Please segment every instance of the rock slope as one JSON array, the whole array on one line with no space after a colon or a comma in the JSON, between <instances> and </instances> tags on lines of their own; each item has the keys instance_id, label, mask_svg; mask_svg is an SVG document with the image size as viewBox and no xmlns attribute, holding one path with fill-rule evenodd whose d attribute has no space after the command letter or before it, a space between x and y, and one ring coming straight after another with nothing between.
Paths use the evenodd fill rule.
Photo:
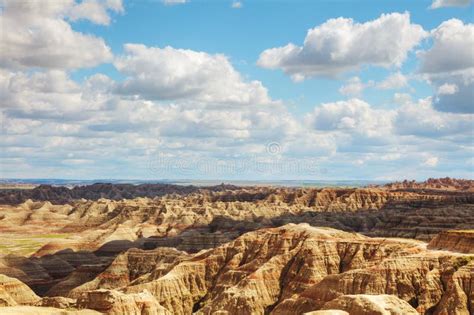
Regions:
<instances>
[{"instance_id":1,"label":"rock slope","mask_svg":"<svg viewBox=\"0 0 474 315\"><path fill-rule=\"evenodd\" d=\"M73 189L43 186L29 193L0 192L0 200L20 200L33 197L17 205L0 205L0 236L4 243L0 252L0 303L11 313L16 307L25 313L82 309L111 314L305 314L326 314L330 312L357 314L413 313L428 314L468 314L474 310L474 201L472 181L447 179L427 180L423 183L403 182L380 187L360 188L303 188L218 186L205 188L144 185L134 186L107 185L85 186Z\"/></svg>"},{"instance_id":2,"label":"rock slope","mask_svg":"<svg viewBox=\"0 0 474 315\"><path fill-rule=\"evenodd\" d=\"M432 239L428 245L428 248L435 249L441 249L450 250L458 252L474 254L474 230L448 230L440 233Z\"/></svg>"},{"instance_id":3,"label":"rock slope","mask_svg":"<svg viewBox=\"0 0 474 315\"><path fill-rule=\"evenodd\" d=\"M41 299L26 285L17 279L13 278L0 274L0 306L13 306L21 304L26 305L30 305L34 304Z\"/></svg>"},{"instance_id":4,"label":"rock slope","mask_svg":"<svg viewBox=\"0 0 474 315\"><path fill-rule=\"evenodd\" d=\"M307 224L290 224L277 228L267 228L247 233L226 244L191 255L169 248L159 248L148 251L131 249L116 257L107 269L88 282L79 285L67 293L73 299L57 298L45 298L41 300L17 279L7 278L2 300L5 305L26 304L35 304L45 307L84 308L108 314L300 314L308 313L326 314L332 310L354 314L469 314L474 306L474 255L427 249L424 242L404 239L374 238L324 227L312 227Z\"/></svg>"},{"instance_id":5,"label":"rock slope","mask_svg":"<svg viewBox=\"0 0 474 315\"><path fill-rule=\"evenodd\" d=\"M144 277L139 278L123 291L130 293L135 293L147 290L153 294L161 305L175 314L189 314L194 311L200 314L214 314L223 310L231 314L243 313L262 314L288 314L292 312L302 313L320 309L327 303L344 295L363 294L391 294L405 301L420 313L439 312L443 310L456 311L460 314L468 314L472 304L473 262L448 252L433 252L425 250L423 244L411 241L367 238L360 235L326 228L313 228L306 225L288 225L283 227L247 233L230 243L178 263L164 275Z\"/></svg>"},{"instance_id":6,"label":"rock slope","mask_svg":"<svg viewBox=\"0 0 474 315\"><path fill-rule=\"evenodd\" d=\"M345 311L352 315L370 314L371 315L416 315L419 313L405 301L398 298L392 295L371 295L361 294L359 295L344 295L333 300L327 303L323 306L323 310L327 310L336 309Z\"/></svg>"}]
</instances>

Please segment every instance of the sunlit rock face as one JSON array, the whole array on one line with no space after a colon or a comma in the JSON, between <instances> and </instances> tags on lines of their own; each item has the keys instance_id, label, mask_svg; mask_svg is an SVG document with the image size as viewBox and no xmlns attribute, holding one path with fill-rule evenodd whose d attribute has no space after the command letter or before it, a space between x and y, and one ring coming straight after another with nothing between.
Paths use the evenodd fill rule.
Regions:
<instances>
[{"instance_id":1,"label":"sunlit rock face","mask_svg":"<svg viewBox=\"0 0 474 315\"><path fill-rule=\"evenodd\" d=\"M470 230L448 230L440 233L429 242L428 247L432 249L442 249L465 253L474 254L474 231Z\"/></svg>"}]
</instances>

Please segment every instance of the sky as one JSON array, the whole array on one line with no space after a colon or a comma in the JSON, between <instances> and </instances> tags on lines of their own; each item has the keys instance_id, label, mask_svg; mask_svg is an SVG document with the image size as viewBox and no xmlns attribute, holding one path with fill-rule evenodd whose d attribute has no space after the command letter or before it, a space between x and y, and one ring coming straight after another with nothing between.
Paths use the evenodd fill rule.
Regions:
<instances>
[{"instance_id":1,"label":"sky","mask_svg":"<svg viewBox=\"0 0 474 315\"><path fill-rule=\"evenodd\" d=\"M425 179L431 177L474 178L474 10L471 0L326 1L254 0L146 0L134 1L110 0L0 0L0 101L1 109L0 174L2 178L125 179L333 180L352 179L379 180Z\"/></svg>"}]
</instances>

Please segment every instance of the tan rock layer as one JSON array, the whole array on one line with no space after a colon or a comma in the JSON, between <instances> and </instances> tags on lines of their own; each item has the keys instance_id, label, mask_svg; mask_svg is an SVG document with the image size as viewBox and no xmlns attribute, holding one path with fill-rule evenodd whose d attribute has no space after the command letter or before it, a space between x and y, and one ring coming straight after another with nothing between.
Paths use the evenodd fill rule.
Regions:
<instances>
[{"instance_id":1,"label":"tan rock layer","mask_svg":"<svg viewBox=\"0 0 474 315\"><path fill-rule=\"evenodd\" d=\"M474 254L474 229L472 230L452 230L444 231L440 233L432 239L428 245L428 248L435 249L442 249L465 253L469 253Z\"/></svg>"}]
</instances>

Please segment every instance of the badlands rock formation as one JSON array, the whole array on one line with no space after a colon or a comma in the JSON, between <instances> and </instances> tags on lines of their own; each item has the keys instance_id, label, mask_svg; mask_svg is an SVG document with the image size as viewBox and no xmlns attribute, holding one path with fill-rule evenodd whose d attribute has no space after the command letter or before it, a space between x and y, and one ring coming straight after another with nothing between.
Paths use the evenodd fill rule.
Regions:
<instances>
[{"instance_id":1,"label":"badlands rock formation","mask_svg":"<svg viewBox=\"0 0 474 315\"><path fill-rule=\"evenodd\" d=\"M466 253L474 254L474 230L448 230L440 233L432 239L428 245L428 248L437 249L443 249Z\"/></svg>"},{"instance_id":2,"label":"badlands rock formation","mask_svg":"<svg viewBox=\"0 0 474 315\"><path fill-rule=\"evenodd\" d=\"M430 178L424 182L408 181L406 180L401 182L397 182L391 183L384 185L384 187L392 189L429 189L449 191L468 191L473 192L473 181L471 180L454 179L447 177L438 179Z\"/></svg>"},{"instance_id":3,"label":"badlands rock formation","mask_svg":"<svg viewBox=\"0 0 474 315\"><path fill-rule=\"evenodd\" d=\"M5 307L1 309L2 315L98 315L103 314L96 311L90 310L68 310L50 307L45 307L23 306L16 306L12 307Z\"/></svg>"},{"instance_id":4,"label":"badlands rock formation","mask_svg":"<svg viewBox=\"0 0 474 315\"><path fill-rule=\"evenodd\" d=\"M40 299L29 287L17 279L13 278L0 274L0 306L13 306L21 304L27 305L31 305L39 301Z\"/></svg>"},{"instance_id":5,"label":"badlands rock formation","mask_svg":"<svg viewBox=\"0 0 474 315\"><path fill-rule=\"evenodd\" d=\"M77 298L83 292L99 289L110 289L127 287L134 281L143 275L147 275L152 273L154 277L164 274L169 270L174 263L184 259L188 256L185 252L181 252L172 248L158 248L156 249L147 251L136 249L131 249L118 256L105 271L99 274L92 280L88 282L76 283L76 286L69 291L61 291L62 295L66 295ZM54 288L47 293L51 294L56 289Z\"/></svg>"},{"instance_id":6,"label":"badlands rock formation","mask_svg":"<svg viewBox=\"0 0 474 315\"><path fill-rule=\"evenodd\" d=\"M175 194L187 194L199 191L200 188L193 186L186 186L163 184L143 184L139 185L127 184L118 184L98 183L93 185L77 186L71 188L47 185L41 185L32 189L4 189L0 190L0 204L18 204L26 201L30 199L37 201L48 201L57 204L62 204L79 199L96 200L103 198L114 200L127 199L132 199L138 197L151 197ZM221 185L204 188L209 191L216 191L238 189L238 187L230 185Z\"/></svg>"},{"instance_id":7,"label":"badlands rock formation","mask_svg":"<svg viewBox=\"0 0 474 315\"><path fill-rule=\"evenodd\" d=\"M113 281L104 283L110 289L88 290L100 287L95 280L78 288L74 294L79 296L79 305L101 311L108 309L122 309L125 297L115 292L114 286L126 295L151 294L159 305L149 301L158 311L185 314L300 314L322 309L335 309L347 311L351 314L413 314L415 309L420 314L468 314L473 305L474 257L448 252L427 250L422 242L396 239L372 238L327 228L315 228L305 224L295 225L291 224L278 228L264 229L242 235L234 241L216 248L187 257L177 256L175 262L165 266L153 255L142 256L139 251L130 251L112 264L112 270L137 253L147 267L156 262L156 268L130 281ZM116 295L112 300L119 305L104 307L89 303L94 295L100 301L110 295ZM127 302L133 306L136 301L132 298Z\"/></svg>"},{"instance_id":8,"label":"badlands rock formation","mask_svg":"<svg viewBox=\"0 0 474 315\"><path fill-rule=\"evenodd\" d=\"M0 253L0 313L53 314L66 310L71 313L142 314L462 314L471 314L474 309L474 182L446 178L429 180L423 183L405 182L370 188L305 188L217 186L205 187L162 185L120 185L100 184L73 188L41 186L31 190L0 190L0 235L2 242Z\"/></svg>"},{"instance_id":9,"label":"badlands rock formation","mask_svg":"<svg viewBox=\"0 0 474 315\"><path fill-rule=\"evenodd\" d=\"M70 296L76 298L65 304L78 308L86 308L109 314L248 314L300 314L327 309L342 310L354 314L411 314L414 310L422 314L468 314L474 305L474 256L446 251L428 251L423 242L403 239L372 238L329 228L317 228L304 224L291 224L278 228L263 229L245 234L234 241L204 252L190 255L171 249L162 248L151 251L129 250L116 258L110 266L96 278L70 291ZM14 286L6 285L5 290L9 296L18 296L18 291L25 300L21 304L33 304L39 299L17 280ZM64 305L64 301L45 300L41 305Z\"/></svg>"},{"instance_id":10,"label":"badlands rock formation","mask_svg":"<svg viewBox=\"0 0 474 315\"><path fill-rule=\"evenodd\" d=\"M392 295L365 295L361 294L359 295L344 295L333 300L327 303L323 306L323 310L328 310L335 309L347 311L350 314L356 315L359 314L365 314L369 313L375 315L416 315L419 313L405 301L398 298Z\"/></svg>"},{"instance_id":11,"label":"badlands rock formation","mask_svg":"<svg viewBox=\"0 0 474 315\"><path fill-rule=\"evenodd\" d=\"M86 292L79 297L76 306L80 308L88 308L96 310L102 313L106 313L112 315L121 315L125 314L136 315L146 314L153 315L170 315L173 313L162 307L150 293L146 291L134 294L126 294L113 290L102 290Z\"/></svg>"}]
</instances>

